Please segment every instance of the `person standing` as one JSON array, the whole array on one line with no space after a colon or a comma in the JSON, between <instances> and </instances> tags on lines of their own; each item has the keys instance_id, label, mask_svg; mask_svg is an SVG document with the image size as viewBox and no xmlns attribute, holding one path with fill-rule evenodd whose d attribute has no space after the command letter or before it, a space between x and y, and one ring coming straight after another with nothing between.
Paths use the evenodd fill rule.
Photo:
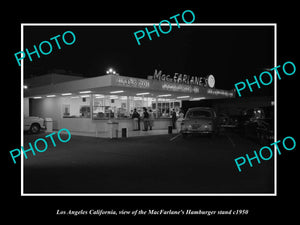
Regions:
<instances>
[{"instance_id":1,"label":"person standing","mask_svg":"<svg viewBox=\"0 0 300 225\"><path fill-rule=\"evenodd\" d=\"M176 121L177 133L180 133L181 129L181 124L184 118L184 112L182 108L180 108L179 113L179 115Z\"/></svg>"},{"instance_id":2,"label":"person standing","mask_svg":"<svg viewBox=\"0 0 300 225\"><path fill-rule=\"evenodd\" d=\"M149 109L149 126L151 131L154 123L154 117L153 113L151 109Z\"/></svg>"},{"instance_id":3,"label":"person standing","mask_svg":"<svg viewBox=\"0 0 300 225\"><path fill-rule=\"evenodd\" d=\"M147 108L145 107L143 107L144 112L143 113L143 118L144 126L144 130L142 131L148 131L149 121L149 113L147 112Z\"/></svg>"},{"instance_id":4,"label":"person standing","mask_svg":"<svg viewBox=\"0 0 300 225\"><path fill-rule=\"evenodd\" d=\"M171 114L172 122L172 128L175 129L176 129L176 124L177 116L175 110L176 109L173 109Z\"/></svg>"},{"instance_id":5,"label":"person standing","mask_svg":"<svg viewBox=\"0 0 300 225\"><path fill-rule=\"evenodd\" d=\"M132 117L134 125L134 130L137 131L135 130L140 130L140 116L136 109L136 107L133 112Z\"/></svg>"}]
</instances>

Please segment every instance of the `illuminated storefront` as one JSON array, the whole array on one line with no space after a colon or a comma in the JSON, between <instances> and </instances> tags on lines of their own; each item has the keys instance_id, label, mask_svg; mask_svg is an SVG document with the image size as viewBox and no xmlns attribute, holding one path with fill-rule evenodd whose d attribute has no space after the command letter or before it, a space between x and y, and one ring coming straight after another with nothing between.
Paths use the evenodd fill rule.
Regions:
<instances>
[{"instance_id":1,"label":"illuminated storefront","mask_svg":"<svg viewBox=\"0 0 300 225\"><path fill-rule=\"evenodd\" d=\"M80 79L64 75L54 74L49 74L35 79L24 80L29 89L24 90L25 104L25 114L32 116L39 116L45 118L49 117L54 119L54 129L66 128L72 131L95 133L107 132L107 121L118 121L119 125L119 129L124 128L132 130L132 120L131 118L134 108L142 115L143 107L152 112L155 120L153 129L166 129L171 124L170 113L174 109L178 114L183 100L198 101L203 99L232 98L236 96L233 90L222 90L209 87L209 82L207 79L207 84L189 84L185 82L166 80L160 80L153 76L149 76L148 79L144 79L115 75L106 75L90 78L84 78Z\"/></svg>"}]
</instances>

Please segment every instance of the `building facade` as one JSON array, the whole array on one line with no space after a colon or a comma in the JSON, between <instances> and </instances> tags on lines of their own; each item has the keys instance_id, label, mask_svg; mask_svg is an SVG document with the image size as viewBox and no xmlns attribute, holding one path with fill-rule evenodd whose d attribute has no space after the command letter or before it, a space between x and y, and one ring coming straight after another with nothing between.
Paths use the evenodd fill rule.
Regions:
<instances>
[{"instance_id":1,"label":"building facade","mask_svg":"<svg viewBox=\"0 0 300 225\"><path fill-rule=\"evenodd\" d=\"M166 129L171 124L170 113L174 108L177 114L182 106L182 100L197 101L204 99L235 98L235 91L222 90L202 85L191 84L154 79L150 76L146 79L116 75L106 75L89 78L84 78L76 76L70 76L59 74L48 74L43 76L25 80L25 84L28 88L24 90L24 115L35 116L53 119L53 128L58 130L64 128L74 132L88 133L98 135L102 133L108 133L109 127L109 122L115 121L119 124L119 129L126 128L129 130L133 130L132 115L135 108L142 116L143 108L153 112L154 122L153 129Z\"/></svg>"}]
</instances>

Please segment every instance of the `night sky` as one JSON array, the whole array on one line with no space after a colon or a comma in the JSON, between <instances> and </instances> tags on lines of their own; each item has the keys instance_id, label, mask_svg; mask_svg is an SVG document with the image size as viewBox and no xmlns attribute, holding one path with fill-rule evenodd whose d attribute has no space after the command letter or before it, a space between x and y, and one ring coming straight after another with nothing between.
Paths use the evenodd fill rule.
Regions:
<instances>
[{"instance_id":1,"label":"night sky","mask_svg":"<svg viewBox=\"0 0 300 225\"><path fill-rule=\"evenodd\" d=\"M206 76L212 73L216 79L216 89L233 89L235 83L248 79L253 81L253 76L258 75L267 68L274 68L274 30L272 26L240 26L236 27L230 26L182 26L178 28L174 26L169 34L160 34L159 38L153 32L151 42L147 36L140 40L141 45L137 44L133 33L146 27L144 26L26 26L24 30L24 47L33 52L34 43L38 48L39 43L70 30L77 36L74 45L65 45L60 36L59 41L62 48L58 50L54 40L50 41L53 47L52 53L48 55L41 55L38 59L36 55L32 55L33 60L31 63L27 57L25 61L25 78L41 75L51 72L64 70L68 73L77 74L86 77L103 76L108 68L112 67L121 75L134 77L147 78L147 75L153 75L155 69L161 70L166 74L180 73L195 76ZM255 92L256 94L269 95L273 93L273 84ZM147 29L152 30L150 24ZM45 44L45 52L47 47Z\"/></svg>"}]
</instances>

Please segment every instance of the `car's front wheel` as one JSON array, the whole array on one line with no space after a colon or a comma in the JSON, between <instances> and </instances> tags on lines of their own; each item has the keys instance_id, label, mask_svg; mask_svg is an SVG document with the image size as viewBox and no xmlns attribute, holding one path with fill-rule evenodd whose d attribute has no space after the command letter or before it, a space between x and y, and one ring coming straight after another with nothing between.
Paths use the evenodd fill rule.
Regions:
<instances>
[{"instance_id":1,"label":"car's front wheel","mask_svg":"<svg viewBox=\"0 0 300 225\"><path fill-rule=\"evenodd\" d=\"M30 128L30 132L34 134L38 133L40 130L40 125L37 123L33 123L35 124L32 124Z\"/></svg>"}]
</instances>

